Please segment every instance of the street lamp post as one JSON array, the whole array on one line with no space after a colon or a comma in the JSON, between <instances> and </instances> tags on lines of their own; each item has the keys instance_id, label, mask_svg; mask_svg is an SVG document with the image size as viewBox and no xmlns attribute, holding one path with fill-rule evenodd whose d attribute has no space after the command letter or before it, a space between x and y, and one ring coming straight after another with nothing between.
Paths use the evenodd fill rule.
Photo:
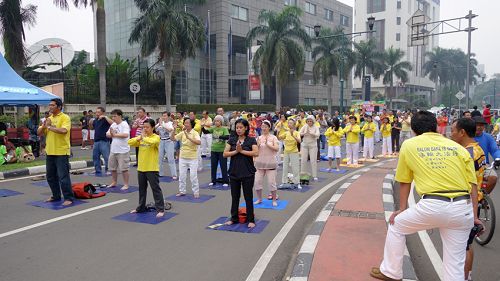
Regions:
<instances>
[{"instance_id":1,"label":"street lamp post","mask_svg":"<svg viewBox=\"0 0 500 281\"><path fill-rule=\"evenodd\" d=\"M338 37L342 37L342 46L340 51L341 57L341 66L339 70L340 75L340 112L343 113L344 99L344 81L343 77L344 73L343 74L344 62L344 53L346 40L345 39L346 36L353 36L372 33L377 31L373 30L375 21L375 17L371 16L367 19L369 30L367 31L348 33L347 34L343 32L341 34L337 34L324 36L319 36L321 29L321 25L314 25L314 31L316 39L333 38ZM332 96L329 96L329 105L333 105Z\"/></svg>"}]
</instances>

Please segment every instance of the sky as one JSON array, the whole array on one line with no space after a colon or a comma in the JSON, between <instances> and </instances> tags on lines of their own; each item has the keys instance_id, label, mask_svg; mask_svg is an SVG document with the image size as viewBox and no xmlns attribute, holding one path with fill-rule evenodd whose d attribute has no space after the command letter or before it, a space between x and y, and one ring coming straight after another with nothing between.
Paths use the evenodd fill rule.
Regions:
<instances>
[{"instance_id":1,"label":"sky","mask_svg":"<svg viewBox=\"0 0 500 281\"><path fill-rule=\"evenodd\" d=\"M55 7L50 0L24 0L22 5L33 4L38 6L36 26L26 30L26 45L28 46L42 39L53 37L61 38L70 42L76 50L85 50L90 52L92 57L94 50L93 17L91 8L86 9L70 7L69 11L63 11ZM500 72L500 29L496 22L500 8L500 1L496 0L441 0L440 19L447 19L465 16L470 9L479 16L473 19L473 26L478 28L472 35L472 50L480 64L484 64L487 76ZM467 33L459 33L440 36L440 47L449 48L460 48L465 51L467 50ZM354 0L339 0L339 1L354 7Z\"/></svg>"}]
</instances>

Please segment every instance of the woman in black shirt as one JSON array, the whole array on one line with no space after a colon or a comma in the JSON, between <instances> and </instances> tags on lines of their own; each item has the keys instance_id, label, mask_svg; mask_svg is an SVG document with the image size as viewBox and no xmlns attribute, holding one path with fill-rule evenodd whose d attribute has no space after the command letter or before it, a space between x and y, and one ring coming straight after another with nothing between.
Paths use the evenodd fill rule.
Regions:
<instances>
[{"instance_id":1,"label":"woman in black shirt","mask_svg":"<svg viewBox=\"0 0 500 281\"><path fill-rule=\"evenodd\" d=\"M238 119L235 123L235 128L236 134L231 136L226 145L223 156L226 157L231 157L229 172L232 202L231 207L231 219L225 223L229 225L234 223L238 223L238 213L239 201L241 194L241 189L242 187L246 206L248 227L251 228L255 227L253 200L253 189L256 169L253 162L253 158L258 156L258 147L255 138L248 136L250 128L247 120L243 119Z\"/></svg>"}]
</instances>

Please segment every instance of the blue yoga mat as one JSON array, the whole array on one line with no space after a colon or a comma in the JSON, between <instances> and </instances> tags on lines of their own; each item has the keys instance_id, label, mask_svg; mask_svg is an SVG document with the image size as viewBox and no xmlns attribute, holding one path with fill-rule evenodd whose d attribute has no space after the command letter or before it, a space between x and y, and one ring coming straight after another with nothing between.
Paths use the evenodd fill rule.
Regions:
<instances>
[{"instance_id":1,"label":"blue yoga mat","mask_svg":"<svg viewBox=\"0 0 500 281\"><path fill-rule=\"evenodd\" d=\"M128 186L130 187L126 190L121 190L121 187L124 185L118 185L118 186L111 188L100 188L101 191L104 191L108 193L126 194L129 193L136 192L139 190L137 186Z\"/></svg>"},{"instance_id":2,"label":"blue yoga mat","mask_svg":"<svg viewBox=\"0 0 500 281\"><path fill-rule=\"evenodd\" d=\"M82 174L87 176L102 177L110 177L111 175L112 174L108 174L108 175L104 173L97 174L94 172L85 172L87 173Z\"/></svg>"},{"instance_id":3,"label":"blue yoga mat","mask_svg":"<svg viewBox=\"0 0 500 281\"><path fill-rule=\"evenodd\" d=\"M215 185L211 186L209 186L209 183L205 183L200 185L200 189L220 190L230 190L230 185L229 185L225 187L224 188L223 183L216 183Z\"/></svg>"},{"instance_id":4,"label":"blue yoga mat","mask_svg":"<svg viewBox=\"0 0 500 281\"><path fill-rule=\"evenodd\" d=\"M76 200L72 202L74 203L68 206L64 206L62 205L64 201L64 200L57 201L53 202L46 202L42 200L43 201L36 201L28 202L27 204L32 206L44 208L54 210L59 210L68 208L87 203L87 201L80 200Z\"/></svg>"},{"instance_id":5,"label":"blue yoga mat","mask_svg":"<svg viewBox=\"0 0 500 281\"><path fill-rule=\"evenodd\" d=\"M311 187L306 185L302 185L302 189L294 188L296 189L277 189L280 191L293 192L297 192L304 193L309 191L310 189L311 191Z\"/></svg>"},{"instance_id":6,"label":"blue yoga mat","mask_svg":"<svg viewBox=\"0 0 500 281\"><path fill-rule=\"evenodd\" d=\"M273 207L272 204L272 200L267 199L263 199L262 203L258 204L254 204L254 208L257 209L265 209L280 210L284 210L288 204L288 201L286 200L277 200L278 205L277 207ZM245 207L246 205L247 204L244 203L240 204L240 207Z\"/></svg>"},{"instance_id":7,"label":"blue yoga mat","mask_svg":"<svg viewBox=\"0 0 500 281\"><path fill-rule=\"evenodd\" d=\"M334 169L330 170L327 168L320 168L319 171L321 172L337 174L343 174L347 173L347 170L343 169L339 169L339 171L337 171Z\"/></svg>"},{"instance_id":8,"label":"blue yoga mat","mask_svg":"<svg viewBox=\"0 0 500 281\"><path fill-rule=\"evenodd\" d=\"M256 220L255 224L257 225L253 228L248 228L247 224L240 224L226 225L220 226L216 228L211 229L213 228L206 227L206 229L212 230L227 231L233 232L250 233L261 233L266 227L269 223L269 221L267 220ZM226 217L220 217L210 224L210 225L219 224L223 224L229 219Z\"/></svg>"},{"instance_id":9,"label":"blue yoga mat","mask_svg":"<svg viewBox=\"0 0 500 281\"><path fill-rule=\"evenodd\" d=\"M32 182L31 184L36 186L43 187L49 187L49 185L47 181L39 181L35 182Z\"/></svg>"},{"instance_id":10,"label":"blue yoga mat","mask_svg":"<svg viewBox=\"0 0 500 281\"><path fill-rule=\"evenodd\" d=\"M168 176L164 176L166 177L160 177L159 180L161 182L168 183L177 181L178 180L173 180L172 177Z\"/></svg>"},{"instance_id":11,"label":"blue yoga mat","mask_svg":"<svg viewBox=\"0 0 500 281\"><path fill-rule=\"evenodd\" d=\"M23 194L23 193L12 190L6 189L0 189L0 197L5 197L14 196L18 195Z\"/></svg>"},{"instance_id":12,"label":"blue yoga mat","mask_svg":"<svg viewBox=\"0 0 500 281\"><path fill-rule=\"evenodd\" d=\"M195 203L202 203L207 201L215 197L215 195L206 195L200 194L200 197L195 199L193 195L191 194L187 194L183 196L179 196L173 195L165 198L165 200L172 201L184 202Z\"/></svg>"},{"instance_id":13,"label":"blue yoga mat","mask_svg":"<svg viewBox=\"0 0 500 281\"><path fill-rule=\"evenodd\" d=\"M165 215L161 218L156 218L156 214L158 213L154 211L152 212L136 213L132 214L128 212L114 217L111 219L133 222L151 224L155 225L168 220L172 218L177 215L177 213L167 212L165 212Z\"/></svg>"}]
</instances>

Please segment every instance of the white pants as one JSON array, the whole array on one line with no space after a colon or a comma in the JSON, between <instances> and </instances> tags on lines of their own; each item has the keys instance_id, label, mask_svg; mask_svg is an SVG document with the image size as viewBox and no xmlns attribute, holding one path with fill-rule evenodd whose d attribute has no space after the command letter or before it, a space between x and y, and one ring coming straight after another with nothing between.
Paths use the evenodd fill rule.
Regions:
<instances>
[{"instance_id":1,"label":"white pants","mask_svg":"<svg viewBox=\"0 0 500 281\"><path fill-rule=\"evenodd\" d=\"M307 164L308 160L308 158L310 159L311 173L312 177L315 178L317 177L317 157L318 149L316 145L312 146L301 146L300 154L301 160L301 175L304 174L309 174L307 170L308 170Z\"/></svg>"},{"instance_id":2,"label":"white pants","mask_svg":"<svg viewBox=\"0 0 500 281\"><path fill-rule=\"evenodd\" d=\"M410 139L411 137L411 131L401 131L400 136L400 146L402 145L404 141Z\"/></svg>"},{"instance_id":3,"label":"white pants","mask_svg":"<svg viewBox=\"0 0 500 281\"><path fill-rule=\"evenodd\" d=\"M387 136L389 137L383 137L382 152L383 155L391 155L392 153L392 143L391 136Z\"/></svg>"},{"instance_id":4,"label":"white pants","mask_svg":"<svg viewBox=\"0 0 500 281\"><path fill-rule=\"evenodd\" d=\"M198 168L201 172L202 167L203 169L203 164L201 154L202 156L201 151L202 151L200 147L198 147L197 151L198 167Z\"/></svg>"},{"instance_id":5,"label":"white pants","mask_svg":"<svg viewBox=\"0 0 500 281\"><path fill-rule=\"evenodd\" d=\"M374 156L374 138L366 138L365 136L364 140L364 144L363 157L366 159L372 159Z\"/></svg>"},{"instance_id":6,"label":"white pants","mask_svg":"<svg viewBox=\"0 0 500 281\"><path fill-rule=\"evenodd\" d=\"M389 225L385 243L384 254L384 258L381 264L380 269L383 274L394 279L402 279L403 275L402 267L406 241L406 236L417 232L423 230L438 228L440 233L443 245L443 257L444 277L443 281L460 281L464 280L464 269L466 246L470 231L474 223L474 219L472 205L468 200L463 200L455 202L447 202L431 199L421 199L415 206L408 209L396 216L394 225Z\"/></svg>"},{"instance_id":7,"label":"white pants","mask_svg":"<svg viewBox=\"0 0 500 281\"><path fill-rule=\"evenodd\" d=\"M211 153L212 138L212 134L202 134L201 137L201 154L207 156L209 156Z\"/></svg>"},{"instance_id":8,"label":"white pants","mask_svg":"<svg viewBox=\"0 0 500 281\"><path fill-rule=\"evenodd\" d=\"M198 159L190 159L180 158L179 161L179 192L182 193L186 193L187 174L188 168L189 170L191 183L192 185L192 189L193 193L199 193L199 184L197 175L198 163Z\"/></svg>"},{"instance_id":9,"label":"white pants","mask_svg":"<svg viewBox=\"0 0 500 281\"><path fill-rule=\"evenodd\" d=\"M358 164L358 163L359 143L346 143L346 148L348 161L347 164Z\"/></svg>"},{"instance_id":10,"label":"white pants","mask_svg":"<svg viewBox=\"0 0 500 281\"><path fill-rule=\"evenodd\" d=\"M286 153L284 154L283 167L282 179L282 183L288 183L288 179L289 165L291 166L292 174L293 174L293 178L292 182L295 184L298 184L300 179L299 175L300 171L299 157L299 153L298 152L296 153Z\"/></svg>"},{"instance_id":11,"label":"white pants","mask_svg":"<svg viewBox=\"0 0 500 281\"><path fill-rule=\"evenodd\" d=\"M283 143L282 141L278 141L279 145L279 149L277 155L276 154L276 159L278 164L282 163L282 156L281 156L283 153Z\"/></svg>"}]
</instances>

